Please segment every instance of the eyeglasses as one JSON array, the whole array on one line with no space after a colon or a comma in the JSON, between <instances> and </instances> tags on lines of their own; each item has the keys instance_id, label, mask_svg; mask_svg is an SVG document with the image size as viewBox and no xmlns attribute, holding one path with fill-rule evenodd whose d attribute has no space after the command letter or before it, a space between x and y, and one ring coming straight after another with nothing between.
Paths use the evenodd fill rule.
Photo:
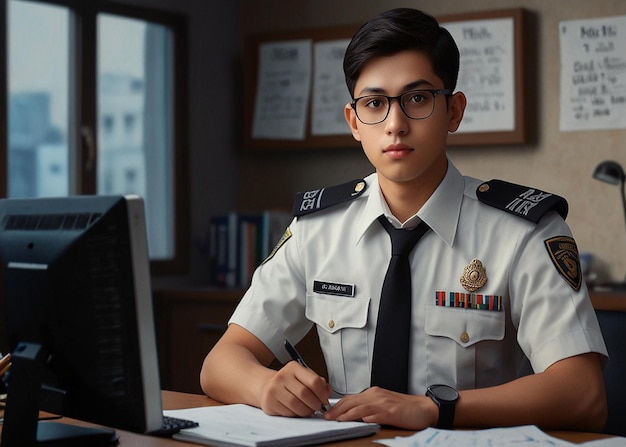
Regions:
<instances>
[{"instance_id":1,"label":"eyeglasses","mask_svg":"<svg viewBox=\"0 0 626 447\"><path fill-rule=\"evenodd\" d=\"M383 122L388 116L390 109L392 100L398 100L401 109L408 118L416 120L421 120L430 117L434 111L435 105L435 96L442 94L448 96L454 92L449 89L423 89L408 91L399 96L373 95L363 96L352 100L351 107L354 109L358 119L364 124L371 125Z\"/></svg>"}]
</instances>

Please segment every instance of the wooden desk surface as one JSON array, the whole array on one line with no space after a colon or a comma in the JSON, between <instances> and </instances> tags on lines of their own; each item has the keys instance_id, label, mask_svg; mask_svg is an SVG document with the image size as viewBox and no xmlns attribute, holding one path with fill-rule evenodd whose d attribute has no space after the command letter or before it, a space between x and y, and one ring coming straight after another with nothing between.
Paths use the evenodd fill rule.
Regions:
<instances>
[{"instance_id":1,"label":"wooden desk surface","mask_svg":"<svg viewBox=\"0 0 626 447\"><path fill-rule=\"evenodd\" d=\"M626 292L618 291L604 291L592 290L589 292L593 307L597 310L626 311Z\"/></svg>"},{"instance_id":2,"label":"wooden desk surface","mask_svg":"<svg viewBox=\"0 0 626 447\"><path fill-rule=\"evenodd\" d=\"M117 430L120 440L119 447L148 447L189 446L194 444L177 441L167 438L162 438L142 435L121 430ZM177 409L215 405L218 403L205 396L168 391L163 391L163 405L164 409ZM338 447L382 446L380 444L372 442L377 439L386 439L398 436L409 436L415 432L397 429L385 428L372 436L326 444L323 445ZM567 441L578 443L609 437L608 435L593 433L550 431L549 434ZM80 425L93 425L80 423Z\"/></svg>"}]
</instances>

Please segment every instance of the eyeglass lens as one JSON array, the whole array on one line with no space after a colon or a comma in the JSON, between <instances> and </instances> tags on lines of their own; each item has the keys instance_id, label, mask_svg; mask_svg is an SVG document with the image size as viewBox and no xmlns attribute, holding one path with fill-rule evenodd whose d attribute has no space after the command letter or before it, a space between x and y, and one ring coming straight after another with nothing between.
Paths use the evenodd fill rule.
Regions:
<instances>
[{"instance_id":1,"label":"eyeglass lens","mask_svg":"<svg viewBox=\"0 0 626 447\"><path fill-rule=\"evenodd\" d=\"M413 91L407 92L399 97L389 97L381 95L375 95L358 98L355 103L355 111L359 119L365 124L374 124L379 123L385 120L390 110L391 100L398 99L401 107L406 116L412 119L424 119L429 117L434 111L435 95L432 91L425 90L423 91Z\"/></svg>"}]
</instances>

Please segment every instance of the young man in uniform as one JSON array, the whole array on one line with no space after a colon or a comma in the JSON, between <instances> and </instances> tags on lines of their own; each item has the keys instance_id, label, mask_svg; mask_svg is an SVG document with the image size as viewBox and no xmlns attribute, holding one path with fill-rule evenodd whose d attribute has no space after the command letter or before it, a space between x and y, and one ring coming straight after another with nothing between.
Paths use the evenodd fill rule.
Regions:
<instances>
[{"instance_id":1,"label":"young man in uniform","mask_svg":"<svg viewBox=\"0 0 626 447\"><path fill-rule=\"evenodd\" d=\"M532 424L545 428L601 430L607 414L601 367L607 352L581 275L576 245L564 220L568 203L553 194L500 181L483 182L461 175L446 156L447 133L456 131L463 116L467 98L455 89L460 56L452 38L432 17L417 10L397 9L381 14L364 25L354 36L345 55L344 72L353 101L345 107L346 120L376 172L362 180L300 194L294 206L295 218L270 257L256 271L250 287L232 317L226 333L206 357L200 377L204 393L224 403L249 403L272 415L307 416L326 405L331 394L344 397L324 415L327 419L365 421L411 429L429 427L485 427ZM298 342L315 323L328 370L329 382L290 358L283 341ZM399 259L393 234L407 235L417 227L420 239L408 254L410 272L401 279L385 280L393 244L394 258ZM405 294L409 307L389 310L394 296ZM520 377L518 371L527 357L535 373ZM286 363L278 372L267 367L275 358ZM402 316L408 316L404 335L389 332L403 327Z\"/></svg>"}]
</instances>

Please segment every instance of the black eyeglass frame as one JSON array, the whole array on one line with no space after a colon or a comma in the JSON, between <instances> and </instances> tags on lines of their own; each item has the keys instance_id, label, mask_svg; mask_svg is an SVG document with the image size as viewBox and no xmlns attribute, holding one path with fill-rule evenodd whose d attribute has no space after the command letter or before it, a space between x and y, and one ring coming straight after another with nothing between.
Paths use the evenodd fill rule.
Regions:
<instances>
[{"instance_id":1,"label":"black eyeglass frame","mask_svg":"<svg viewBox=\"0 0 626 447\"><path fill-rule=\"evenodd\" d=\"M408 118L414 120L423 120L429 118L434 112L435 108L435 104L434 100L438 95L442 94L446 96L452 96L454 92L452 89L418 89L407 91L397 96L390 96L379 94L361 96L357 98L353 98L350 104L358 119L365 125L375 125L384 122L388 116L391 108L392 101L397 100L404 115ZM433 106L431 111L427 116L419 118L414 118L408 115L401 100L401 98L407 95L418 93L427 91L433 95ZM386 98L388 102L387 111L384 116L380 121L369 123L362 120L359 116L356 107L357 102L365 98L375 98L373 97Z\"/></svg>"}]
</instances>

